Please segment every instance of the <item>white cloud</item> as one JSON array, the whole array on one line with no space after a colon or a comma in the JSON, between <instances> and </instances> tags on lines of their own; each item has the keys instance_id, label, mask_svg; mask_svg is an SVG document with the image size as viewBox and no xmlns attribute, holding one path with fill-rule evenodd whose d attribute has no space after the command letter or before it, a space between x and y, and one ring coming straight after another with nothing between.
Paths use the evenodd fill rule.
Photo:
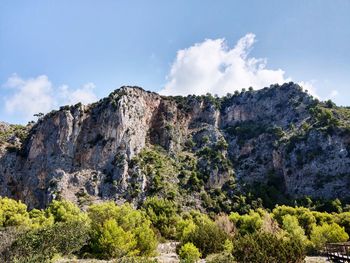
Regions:
<instances>
[{"instance_id":1,"label":"white cloud","mask_svg":"<svg viewBox=\"0 0 350 263\"><path fill-rule=\"evenodd\" d=\"M5 104L5 108L6 112L10 114L21 115L26 119L30 119L35 113L42 112L47 112L53 107L54 103L54 99L52 95L53 90L51 82L48 80L47 76L42 75L35 78L24 80L17 75L13 75L7 81L4 86L12 88L12 95L6 99Z\"/></svg>"},{"instance_id":2,"label":"white cloud","mask_svg":"<svg viewBox=\"0 0 350 263\"><path fill-rule=\"evenodd\" d=\"M301 87L302 86L305 91L308 91L309 94L318 99L321 100L335 99L339 94L338 90L331 90L329 94L325 96L320 96L318 93L318 91L314 85L316 81L314 80L312 81L302 81L298 83Z\"/></svg>"},{"instance_id":3,"label":"white cloud","mask_svg":"<svg viewBox=\"0 0 350 263\"><path fill-rule=\"evenodd\" d=\"M330 99L332 99L336 98L339 94L340 93L336 90L331 90L331 91L328 97Z\"/></svg>"},{"instance_id":4,"label":"white cloud","mask_svg":"<svg viewBox=\"0 0 350 263\"><path fill-rule=\"evenodd\" d=\"M167 77L167 82L164 89L159 93L169 95L204 94L208 92L215 94L221 95L251 86L257 89L277 83L281 84L292 79L284 77L285 73L282 69L273 70L266 68L267 64L265 59L250 57L248 55L255 42L255 34L249 33L240 39L234 47L230 49L226 44L224 39L208 39L201 43L198 43L186 49L179 50L175 60Z\"/></svg>"},{"instance_id":5,"label":"white cloud","mask_svg":"<svg viewBox=\"0 0 350 263\"><path fill-rule=\"evenodd\" d=\"M73 104L80 102L86 104L97 100L97 98L93 91L96 86L92 83L88 83L77 89L71 89L66 85L56 88L53 85L46 75L42 75L35 78L23 79L16 74L13 74L2 87L7 88L7 92L10 96L5 97L5 102L4 104L6 113L14 116L25 121L32 120L35 113L41 112L46 113L55 108L59 107L60 105Z\"/></svg>"},{"instance_id":6,"label":"white cloud","mask_svg":"<svg viewBox=\"0 0 350 263\"><path fill-rule=\"evenodd\" d=\"M79 102L86 104L91 103L97 100L97 96L95 94L93 90L95 89L95 84L90 82L75 90L71 90L67 85L60 86L59 89L59 93L61 97L62 101L61 105L66 104L71 104L69 105L75 104Z\"/></svg>"},{"instance_id":7,"label":"white cloud","mask_svg":"<svg viewBox=\"0 0 350 263\"><path fill-rule=\"evenodd\" d=\"M303 90L308 92L309 94L318 99L321 99L317 92L317 90L314 86L314 82L316 81L301 81L297 83L303 88Z\"/></svg>"},{"instance_id":8,"label":"white cloud","mask_svg":"<svg viewBox=\"0 0 350 263\"><path fill-rule=\"evenodd\" d=\"M292 78L285 76L285 71L281 69L267 69L267 59L263 58L248 57L255 42L255 34L249 33L238 40L235 46L231 48L226 45L225 39L209 39L185 49L178 51L176 58L172 65L169 73L167 77L167 82L164 89L160 91L161 94L168 95L204 94L208 92L214 94L223 95L252 86L253 88L258 89L269 86L276 83L280 84L292 81ZM315 86L316 79L307 81L299 81L298 84L311 95L321 100L334 99L338 94L338 90L332 90L328 96L320 96Z\"/></svg>"}]
</instances>

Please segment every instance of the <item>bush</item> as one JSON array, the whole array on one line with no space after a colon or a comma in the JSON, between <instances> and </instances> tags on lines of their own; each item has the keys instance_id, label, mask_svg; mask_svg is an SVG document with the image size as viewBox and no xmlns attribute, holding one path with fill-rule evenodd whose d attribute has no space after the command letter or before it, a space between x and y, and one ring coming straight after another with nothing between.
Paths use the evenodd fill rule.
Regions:
<instances>
[{"instance_id":1,"label":"bush","mask_svg":"<svg viewBox=\"0 0 350 263\"><path fill-rule=\"evenodd\" d=\"M20 201L18 201L5 197L4 198L0 197L0 227L19 226L28 226L31 224L29 216L29 214L27 211L27 206Z\"/></svg>"},{"instance_id":2,"label":"bush","mask_svg":"<svg viewBox=\"0 0 350 263\"><path fill-rule=\"evenodd\" d=\"M107 257L130 255L135 255L150 256L154 254L157 244L157 240L154 232L151 228L151 223L144 212L133 209L128 203L118 207L114 202L104 202L104 203L93 205L89 207L88 213L92 226L92 234L91 249L93 253L100 257L104 257L105 250L107 252ZM124 236L126 240L118 240L117 235ZM121 251L117 251L118 242L122 248Z\"/></svg>"},{"instance_id":3,"label":"bush","mask_svg":"<svg viewBox=\"0 0 350 263\"><path fill-rule=\"evenodd\" d=\"M304 258L304 252L302 244L299 241L291 239L285 239L279 238L273 234L261 232L255 232L257 233L249 234L245 235L238 238L234 241L233 250L233 254L236 260L241 263L258 263L262 262L267 263L273 262L274 263L281 262L296 263L303 262Z\"/></svg>"},{"instance_id":4,"label":"bush","mask_svg":"<svg viewBox=\"0 0 350 263\"><path fill-rule=\"evenodd\" d=\"M228 253L219 253L221 254L216 254L210 255L206 258L206 262L209 263L237 263L237 262L234 258L232 254Z\"/></svg>"},{"instance_id":5,"label":"bush","mask_svg":"<svg viewBox=\"0 0 350 263\"><path fill-rule=\"evenodd\" d=\"M47 209L48 213L52 215L54 218L55 222L63 222L78 221L85 222L89 219L88 218L87 214L81 211L79 207L73 203L67 200L65 200L59 201L55 200L54 199Z\"/></svg>"},{"instance_id":6,"label":"bush","mask_svg":"<svg viewBox=\"0 0 350 263\"><path fill-rule=\"evenodd\" d=\"M277 222L282 226L283 224L283 217L286 215L290 215L295 216L298 220L299 224L304 230L306 235L308 236L310 235L312 230L316 223L317 222L315 217L312 212L308 209L303 207L293 207L282 205L283 206L278 206L274 209L273 210L273 215Z\"/></svg>"},{"instance_id":7,"label":"bush","mask_svg":"<svg viewBox=\"0 0 350 263\"><path fill-rule=\"evenodd\" d=\"M102 229L97 242L98 242L97 246L98 246L101 258L109 259L116 258L121 258L125 256L129 256L137 254L136 245L137 243L133 234L128 231L124 231L121 227L117 225L116 220L111 219L104 222Z\"/></svg>"},{"instance_id":8,"label":"bush","mask_svg":"<svg viewBox=\"0 0 350 263\"><path fill-rule=\"evenodd\" d=\"M336 223L337 223L341 226L345 228L345 230L349 236L350 234L350 212L343 212L343 213L336 215Z\"/></svg>"},{"instance_id":9,"label":"bush","mask_svg":"<svg viewBox=\"0 0 350 263\"><path fill-rule=\"evenodd\" d=\"M163 237L168 238L174 238L176 235L176 224L179 219L177 215L177 211L176 206L174 202L156 197L152 197L147 199L143 205L143 208L149 217L154 227L158 229Z\"/></svg>"},{"instance_id":10,"label":"bush","mask_svg":"<svg viewBox=\"0 0 350 263\"><path fill-rule=\"evenodd\" d=\"M31 222L31 227L34 228L38 228L53 225L54 223L54 217L46 211L44 210L43 210L34 209L29 212L29 214Z\"/></svg>"},{"instance_id":11,"label":"bush","mask_svg":"<svg viewBox=\"0 0 350 263\"><path fill-rule=\"evenodd\" d=\"M4 262L11 262L26 263L33 262L33 263L40 262L50 262L55 255L69 255L79 251L88 242L89 236L89 228L87 224L75 221L76 222L65 222L57 223L51 226L32 230L25 232L16 239L11 246L4 254Z\"/></svg>"},{"instance_id":12,"label":"bush","mask_svg":"<svg viewBox=\"0 0 350 263\"><path fill-rule=\"evenodd\" d=\"M195 230L188 235L186 242L190 242L194 244L199 250L204 257L212 253L218 253L223 251L225 247L224 248L225 241L230 237L212 221L203 221L197 223Z\"/></svg>"},{"instance_id":13,"label":"bush","mask_svg":"<svg viewBox=\"0 0 350 263\"><path fill-rule=\"evenodd\" d=\"M284 217L283 215L283 223L282 227L288 234L290 238L298 241L306 247L308 244L308 240L306 236L305 237L305 232L303 228L299 225L297 218L294 216L289 215L285 215Z\"/></svg>"},{"instance_id":14,"label":"bush","mask_svg":"<svg viewBox=\"0 0 350 263\"><path fill-rule=\"evenodd\" d=\"M229 217L231 221L235 224L240 233L243 234L253 233L259 230L261 227L263 223L263 219L261 218L260 214L252 210L248 214L242 215L237 214L239 213L231 213Z\"/></svg>"},{"instance_id":15,"label":"bush","mask_svg":"<svg viewBox=\"0 0 350 263\"><path fill-rule=\"evenodd\" d=\"M327 243L346 242L349 238L349 236L345 231L344 227L340 227L337 223L329 224L326 223L320 226L315 226L312 230L310 237L310 239L313 245L316 250L321 250L324 246Z\"/></svg>"},{"instance_id":16,"label":"bush","mask_svg":"<svg viewBox=\"0 0 350 263\"><path fill-rule=\"evenodd\" d=\"M201 254L198 249L194 244L190 243L186 243L180 248L179 252L179 256L181 260L181 262L188 263L193 263L199 260L201 256Z\"/></svg>"},{"instance_id":17,"label":"bush","mask_svg":"<svg viewBox=\"0 0 350 263\"><path fill-rule=\"evenodd\" d=\"M176 229L176 239L182 242L185 240L188 240L190 235L196 230L196 225L192 219L182 219L177 222Z\"/></svg>"}]
</instances>

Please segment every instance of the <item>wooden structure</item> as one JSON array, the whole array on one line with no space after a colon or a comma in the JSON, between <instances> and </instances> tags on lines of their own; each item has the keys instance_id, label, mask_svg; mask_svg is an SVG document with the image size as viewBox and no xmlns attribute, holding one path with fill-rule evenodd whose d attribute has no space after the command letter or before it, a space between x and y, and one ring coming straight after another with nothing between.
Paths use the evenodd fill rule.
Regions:
<instances>
[{"instance_id":1,"label":"wooden structure","mask_svg":"<svg viewBox=\"0 0 350 263\"><path fill-rule=\"evenodd\" d=\"M350 263L350 242L345 242L347 243L330 243L326 244L325 249L325 251L324 251L326 255L331 262L345 262Z\"/></svg>"}]
</instances>

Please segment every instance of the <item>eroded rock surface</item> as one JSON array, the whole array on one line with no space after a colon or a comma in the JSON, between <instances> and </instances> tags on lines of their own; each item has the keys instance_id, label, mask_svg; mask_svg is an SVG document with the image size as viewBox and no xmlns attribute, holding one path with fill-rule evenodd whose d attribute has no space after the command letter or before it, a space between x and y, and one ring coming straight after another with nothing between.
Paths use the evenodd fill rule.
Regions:
<instances>
[{"instance_id":1,"label":"eroded rock surface","mask_svg":"<svg viewBox=\"0 0 350 263\"><path fill-rule=\"evenodd\" d=\"M126 200L137 203L149 194L157 194L156 180L167 181L174 185L173 189L165 191L162 183L159 192L169 195L182 196L188 194L188 205L202 206L205 193L216 189L225 193L229 203L238 192L253 188L270 192L271 187L281 193L294 198L309 196L316 198L350 198L350 147L349 110L316 101L295 84L289 83L281 86L276 85L257 91L249 91L220 98L209 96L165 97L136 87L123 87L96 103L89 105L66 106L43 117L31 128L26 140L17 140L16 134L5 143L0 144L0 195L20 199L32 207L44 207L54 198L67 198L82 205L106 199L122 202ZM142 168L142 161L139 157L145 149L156 149L169 158L169 165L173 169L158 175L151 169ZM0 135L10 130L8 124L0 123ZM154 160L154 171L159 168Z\"/></svg>"}]
</instances>

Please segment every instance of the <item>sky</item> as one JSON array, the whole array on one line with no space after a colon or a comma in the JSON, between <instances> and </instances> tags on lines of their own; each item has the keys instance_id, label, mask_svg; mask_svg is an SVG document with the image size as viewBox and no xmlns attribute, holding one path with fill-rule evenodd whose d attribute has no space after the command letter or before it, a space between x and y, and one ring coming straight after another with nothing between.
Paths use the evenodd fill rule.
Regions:
<instances>
[{"instance_id":1,"label":"sky","mask_svg":"<svg viewBox=\"0 0 350 263\"><path fill-rule=\"evenodd\" d=\"M36 118L32 115L39 112L46 113L63 105L81 102L90 103L106 96L114 90L124 85L135 85L167 95L204 94L208 92L221 95L251 86L258 89L271 84L293 81L299 83L313 95L323 100L331 99L339 105L350 105L350 0L301 0L289 1L255 0L245 1L179 0L175 1L155 0L112 0L41 0L0 0L0 120L12 123L25 123Z\"/></svg>"}]
</instances>

